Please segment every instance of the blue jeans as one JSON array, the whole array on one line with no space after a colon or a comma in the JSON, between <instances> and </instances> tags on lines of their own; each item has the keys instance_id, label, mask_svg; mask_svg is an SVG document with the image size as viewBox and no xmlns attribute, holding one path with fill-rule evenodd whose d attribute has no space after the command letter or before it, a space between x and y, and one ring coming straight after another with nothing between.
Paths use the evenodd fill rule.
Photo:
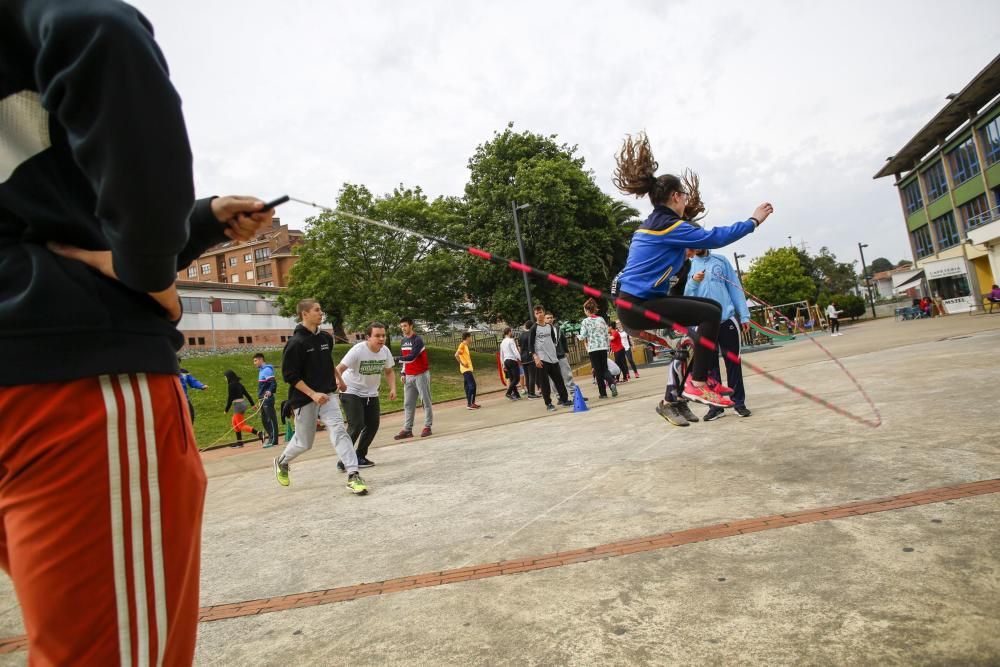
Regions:
<instances>
[{"instance_id":1,"label":"blue jeans","mask_svg":"<svg viewBox=\"0 0 1000 667\"><path fill-rule=\"evenodd\" d=\"M278 443L279 432L278 427L278 421L275 409L275 397L273 394L267 398L261 398L260 402L261 408L260 412L264 428L268 434L270 444L275 445Z\"/></svg>"},{"instance_id":2,"label":"blue jeans","mask_svg":"<svg viewBox=\"0 0 1000 667\"><path fill-rule=\"evenodd\" d=\"M472 371L463 372L464 386L468 405L471 406L475 403L477 388L476 380Z\"/></svg>"}]
</instances>

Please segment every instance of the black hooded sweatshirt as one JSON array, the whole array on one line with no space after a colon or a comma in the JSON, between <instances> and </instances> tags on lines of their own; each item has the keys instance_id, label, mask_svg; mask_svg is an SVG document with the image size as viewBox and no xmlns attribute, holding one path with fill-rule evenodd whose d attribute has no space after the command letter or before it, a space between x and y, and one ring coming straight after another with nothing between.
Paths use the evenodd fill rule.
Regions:
<instances>
[{"instance_id":1,"label":"black hooded sweatshirt","mask_svg":"<svg viewBox=\"0 0 1000 667\"><path fill-rule=\"evenodd\" d=\"M294 410L311 403L312 399L295 387L300 380L305 382L312 390L323 393L333 393L337 390L333 359L334 338L328 332L320 330L314 333L300 323L294 330L292 338L287 342L283 352L281 367L284 381L289 385L289 403Z\"/></svg>"},{"instance_id":2,"label":"black hooded sweatshirt","mask_svg":"<svg viewBox=\"0 0 1000 667\"><path fill-rule=\"evenodd\" d=\"M166 289L180 271L209 246L226 240L223 226L212 216L209 199L194 203L191 153L178 95L169 81L166 63L154 40L151 25L134 7L112 0L6 0L0 3L0 374L0 386L72 380L101 374L137 372L177 374L176 352L184 340L162 308L146 293ZM111 250L118 280L108 278L80 262L59 257L45 247L50 240L93 250Z\"/></svg>"},{"instance_id":3,"label":"black hooded sweatshirt","mask_svg":"<svg viewBox=\"0 0 1000 667\"><path fill-rule=\"evenodd\" d=\"M228 370L223 373L227 379L228 385L228 394L225 412L228 412L234 401L244 398L249 401L250 405L255 405L253 398L251 397L242 383L240 378L233 370Z\"/></svg>"}]
</instances>

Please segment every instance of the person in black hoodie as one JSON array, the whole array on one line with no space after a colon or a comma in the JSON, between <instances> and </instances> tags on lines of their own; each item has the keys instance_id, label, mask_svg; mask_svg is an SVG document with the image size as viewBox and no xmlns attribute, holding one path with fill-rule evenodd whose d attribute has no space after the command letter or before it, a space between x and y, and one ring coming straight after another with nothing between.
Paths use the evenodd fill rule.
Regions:
<instances>
[{"instance_id":1,"label":"person in black hoodie","mask_svg":"<svg viewBox=\"0 0 1000 667\"><path fill-rule=\"evenodd\" d=\"M317 418L327 427L329 438L348 474L347 488L357 495L367 495L367 485L359 474L358 458L351 438L346 430L336 389L343 391L348 388L333 363L334 341L332 335L319 329L325 316L318 302L312 299L305 299L297 303L296 312L301 322L284 348L281 366L283 378L289 387L288 403L295 415L295 433L280 456L274 459L275 475L279 485L290 486L290 464L297 456L311 449L315 438Z\"/></svg>"},{"instance_id":2,"label":"person in black hoodie","mask_svg":"<svg viewBox=\"0 0 1000 667\"><path fill-rule=\"evenodd\" d=\"M224 374L228 384L228 395L225 411L227 415L231 406L233 410L232 425L237 441L231 447L243 447L242 440L242 433L251 433L263 443L263 434L259 431L245 422L245 414L248 408L247 400L250 406L256 405L242 383L240 378L233 370L226 370Z\"/></svg>"},{"instance_id":3,"label":"person in black hoodie","mask_svg":"<svg viewBox=\"0 0 1000 667\"><path fill-rule=\"evenodd\" d=\"M261 199L223 196L195 202L190 150L180 103L148 21L135 8L115 0L6 0L0 4L0 364L0 410L26 415L0 433L0 565L12 578L24 619L30 662L41 664L118 664L125 661L162 664L191 664L198 620L201 522L206 481L179 381L176 353L184 341L176 325L182 313L175 282L177 273L211 245L229 240L248 241L272 223Z\"/></svg>"}]
</instances>

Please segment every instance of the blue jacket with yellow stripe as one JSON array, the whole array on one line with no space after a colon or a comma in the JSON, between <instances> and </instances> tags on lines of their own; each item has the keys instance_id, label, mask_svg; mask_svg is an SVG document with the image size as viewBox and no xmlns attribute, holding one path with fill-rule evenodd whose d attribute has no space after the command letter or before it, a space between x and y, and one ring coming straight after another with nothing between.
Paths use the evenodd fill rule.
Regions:
<instances>
[{"instance_id":1,"label":"blue jacket with yellow stripe","mask_svg":"<svg viewBox=\"0 0 1000 667\"><path fill-rule=\"evenodd\" d=\"M687 249L713 249L723 247L753 232L756 224L750 219L727 226L705 230L682 219L672 210L664 206L656 206L651 214L634 233L625 267L616 279L618 290L642 299L648 299L667 295L669 287L669 279L684 263Z\"/></svg>"}]
</instances>

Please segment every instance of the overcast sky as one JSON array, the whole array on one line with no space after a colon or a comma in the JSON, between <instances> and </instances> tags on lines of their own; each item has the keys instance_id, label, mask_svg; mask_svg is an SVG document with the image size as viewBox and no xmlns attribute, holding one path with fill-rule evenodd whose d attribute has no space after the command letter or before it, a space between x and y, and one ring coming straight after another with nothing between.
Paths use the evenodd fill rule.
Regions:
<instances>
[{"instance_id":1,"label":"overcast sky","mask_svg":"<svg viewBox=\"0 0 1000 667\"><path fill-rule=\"evenodd\" d=\"M760 201L772 201L776 212L759 231L730 248L753 258L772 246L804 242L813 254L826 245L843 261L857 260L857 241L869 243L865 258L911 259L898 196L890 178L873 181L874 172L995 56L1000 44L1000 3L991 0L859 2L568 2L323 2L256 0L140 0L135 3L152 22L182 98L195 158L198 194L248 193L268 198L284 193L332 205L343 182L361 183L381 195L400 183L422 187L429 196L462 194L472 151L511 121L520 130L557 135L560 141L577 145L601 189L649 213L649 201L619 196L612 184L613 156L627 132L647 130L662 173L690 167L700 173L711 227L747 218ZM295 203L280 208L280 218L298 228L314 211Z\"/></svg>"}]
</instances>

